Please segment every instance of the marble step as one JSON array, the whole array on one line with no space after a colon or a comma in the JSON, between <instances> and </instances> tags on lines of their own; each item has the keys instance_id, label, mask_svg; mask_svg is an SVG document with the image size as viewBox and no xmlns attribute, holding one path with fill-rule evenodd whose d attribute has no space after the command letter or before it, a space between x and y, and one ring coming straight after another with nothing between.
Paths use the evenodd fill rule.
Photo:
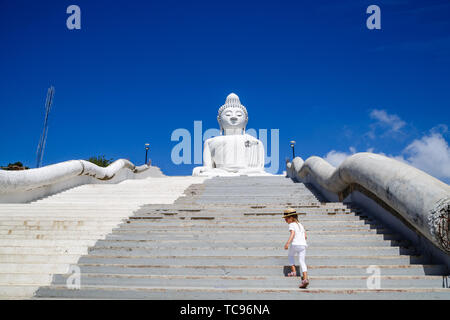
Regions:
<instances>
[{"instance_id":1,"label":"marble step","mask_svg":"<svg viewBox=\"0 0 450 320\"><path fill-rule=\"evenodd\" d=\"M76 227L74 226L70 227L70 226L59 225L49 226L23 226L19 227L15 226L11 226L7 228L0 228L0 238L5 239L10 239L14 237L20 238L22 237L29 238L29 237L38 239L42 236L53 236L57 237L67 235L67 237L71 237L79 235L91 235L105 234L109 233L120 224L120 221L116 222L118 223L112 224L84 226L82 225Z\"/></svg>"},{"instance_id":2,"label":"marble step","mask_svg":"<svg viewBox=\"0 0 450 320\"><path fill-rule=\"evenodd\" d=\"M46 263L29 263L31 262L23 263L22 262L16 263L0 263L0 274L30 273L37 274L64 274L68 272L70 264L65 263L49 262L47 259Z\"/></svg>"},{"instance_id":3,"label":"marble step","mask_svg":"<svg viewBox=\"0 0 450 320\"><path fill-rule=\"evenodd\" d=\"M81 286L89 285L102 286L144 287L149 286L174 287L188 287L207 286L215 288L231 288L235 287L258 288L266 288L264 287L279 288L294 287L299 284L299 279L290 277L278 276L211 276L207 275L195 276L187 276L183 275L177 276L172 275L168 276L162 275L143 275L111 274L107 275L99 274L80 274ZM380 288L439 288L442 284L442 276L380 276ZM316 276L310 275L310 286L322 288L342 288L367 289L367 276ZM54 275L52 285L59 286L64 286L67 282L69 275Z\"/></svg>"},{"instance_id":4,"label":"marble step","mask_svg":"<svg viewBox=\"0 0 450 320\"><path fill-rule=\"evenodd\" d=\"M240 265L245 264L246 259L250 263L255 263L267 265L267 263L280 264L286 263L287 259L285 252L272 250L270 252L258 251L253 250L251 254L243 252L228 256L227 252L223 255L214 253L215 249L202 252L189 252L185 251L182 255L165 250L157 255L153 252L145 251L138 252L128 251L115 251L111 252L107 250L107 252L95 254L91 252L89 255L81 256L77 254L52 255L26 254L0 254L0 264L21 263L45 263L50 261L53 263L76 263L79 257L80 257L79 263L97 261L104 264L108 263L113 264L117 263L128 264L147 264L151 263L168 264L179 264L187 261L207 263L208 258L213 259L217 264L225 263L229 265ZM426 261L424 257L411 255L400 255L381 251L372 253L367 251L363 254L349 250L338 254L331 254L332 249L328 254L320 251L308 254L307 261L308 265L334 263L333 261L340 261L348 263L366 263L363 261L377 261L370 264L385 264L420 263Z\"/></svg>"},{"instance_id":5,"label":"marble step","mask_svg":"<svg viewBox=\"0 0 450 320\"><path fill-rule=\"evenodd\" d=\"M46 235L28 236L24 235L18 236L13 236L13 235L8 238L8 236L0 237L0 241L3 242L8 241L9 243L13 242L16 243L12 246L29 246L22 243L23 241L34 240L38 242L41 241L58 242L65 241L70 246L78 246L84 243L88 244L90 246L94 245L97 240L105 239L107 233L97 235L93 234L89 235L85 235L83 234L75 236L60 236ZM45 247L48 245L44 245L41 247Z\"/></svg>"},{"instance_id":6,"label":"marble step","mask_svg":"<svg viewBox=\"0 0 450 320\"><path fill-rule=\"evenodd\" d=\"M262 198L258 199L244 199L244 198L240 201L234 201L236 206L238 205L241 206L245 205L246 206L266 204L276 204L284 208L292 206L297 206L304 205L304 202L300 202L289 204L284 200L266 199ZM177 200L179 204L194 205L192 204L209 205L225 205L229 203L229 198L225 198L223 199L218 199L209 201L205 200L197 200L194 202L191 200L183 200L181 199Z\"/></svg>"},{"instance_id":7,"label":"marble step","mask_svg":"<svg viewBox=\"0 0 450 320\"><path fill-rule=\"evenodd\" d=\"M206 212L185 213L181 214L176 212L156 213L138 213L130 216L130 220L142 220L149 219L147 220L168 219L177 219L184 218L189 219L192 217L196 218L199 217L209 217L217 220L236 219L245 219L251 221L265 221L264 220L280 221L284 222L281 213L224 213L226 212L218 213L213 212ZM342 219L345 220L352 220L365 219L366 217L358 216L350 212L341 212L337 213L333 212L325 212L324 211L315 213L299 215L299 221L310 219L324 220L327 216L331 219L338 220Z\"/></svg>"},{"instance_id":8,"label":"marble step","mask_svg":"<svg viewBox=\"0 0 450 320\"><path fill-rule=\"evenodd\" d=\"M293 286L282 288L269 288L271 287L257 288L235 287L231 289L230 288L194 287L134 287L135 288L112 286L108 287L90 286L83 286L83 290L67 290L65 286L60 287L40 288L37 293L37 297L56 298L111 299L155 299L168 300L166 299L192 300L201 299L206 300L210 299L243 300L273 300L328 299L336 300L337 299L366 299L375 300L381 297L389 300L394 299L398 300L403 299L408 300L415 299L419 300L428 299L449 299L449 294L448 289L436 288L417 288L397 289L399 288L377 290L371 289L337 288L309 288L305 290L301 290Z\"/></svg>"},{"instance_id":9,"label":"marble step","mask_svg":"<svg viewBox=\"0 0 450 320\"><path fill-rule=\"evenodd\" d=\"M66 254L73 255L80 255L88 253L88 248L85 246L55 247L57 246L48 247L44 247L36 246L35 247L29 246L16 247L10 246L11 247L2 246L0 249L0 255L24 254L29 255L35 254L40 255L62 255Z\"/></svg>"},{"instance_id":10,"label":"marble step","mask_svg":"<svg viewBox=\"0 0 450 320\"><path fill-rule=\"evenodd\" d=\"M220 216L200 214L194 215L180 215L169 213L165 214L151 215L142 216L138 215L132 215L125 223L133 224L134 223L172 222L177 222L182 218L194 221L204 222L209 220L195 220L196 216L201 217L205 216L209 217L214 216L216 222L231 223L272 223L275 221L279 221L279 217L267 216L252 216L240 215L230 216L224 215ZM341 223L363 221L373 221L373 219L369 219L353 215L331 215L327 216L323 215L306 215L299 218L300 223L312 222L335 223ZM145 219L145 218L155 217L158 219ZM194 217L194 219L190 218Z\"/></svg>"},{"instance_id":11,"label":"marble step","mask_svg":"<svg viewBox=\"0 0 450 320\"><path fill-rule=\"evenodd\" d=\"M37 239L34 238L30 239L2 239L1 242L2 246L7 247L15 247L19 248L26 247L39 247L43 248L60 247L85 246L91 246L95 244L98 239L86 239L82 240L78 239L74 240L60 239L49 239L51 240L43 239Z\"/></svg>"},{"instance_id":12,"label":"marble step","mask_svg":"<svg viewBox=\"0 0 450 320\"><path fill-rule=\"evenodd\" d=\"M207 274L214 275L255 275L255 267L247 265L221 265L214 264L194 265L190 264L168 265L149 264L147 265L125 264L100 264L78 263L81 272L94 273L116 274L123 273L129 274L192 275L203 275ZM10 275L19 274L67 274L70 264L53 263L17 264L9 263L11 264L0 264L0 274ZM445 266L435 265L413 265L409 264L391 265L383 265L379 264L381 275L448 275L449 273ZM367 276L366 270L371 265L308 265L309 270L309 274L320 275L354 275ZM269 276L282 275L286 267L281 265L262 265L258 267L258 275L265 275Z\"/></svg>"},{"instance_id":13,"label":"marble step","mask_svg":"<svg viewBox=\"0 0 450 320\"><path fill-rule=\"evenodd\" d=\"M224 248L233 248L237 247L254 248L262 247L267 248L278 248L285 243L266 239L262 240L234 239L217 240L213 242L194 240L172 240L156 241L150 240L146 241L138 240L108 240L99 240L93 248L109 248L113 247L128 248L158 248L162 249L175 247L180 248L203 248L207 247ZM410 245L409 241L401 240L365 239L363 238L356 241L349 239L343 239L339 241L329 241L317 239L314 240L308 239L308 250L314 247L368 247L391 247L408 246Z\"/></svg>"},{"instance_id":14,"label":"marble step","mask_svg":"<svg viewBox=\"0 0 450 320\"><path fill-rule=\"evenodd\" d=\"M30 223L26 224L8 225L0 224L0 234L7 234L10 230L19 232L38 231L45 231L49 232L58 231L77 231L82 232L91 230L108 229L110 230L117 227L121 222L121 220L113 222L97 223L80 223L76 222L70 223L39 223L34 224Z\"/></svg>"},{"instance_id":15,"label":"marble step","mask_svg":"<svg viewBox=\"0 0 450 320\"><path fill-rule=\"evenodd\" d=\"M178 201L172 206L162 204L144 205L141 206L141 210L156 211L163 211L167 210L184 211L190 212L191 211L207 210L220 211L222 210L229 211L237 208L251 212L282 212L287 207L296 209L298 211L310 210L314 211L321 210L359 210L356 208L341 204L337 205L333 205L319 204L311 202L305 202L293 204L284 203L282 204L277 203L273 204L268 203L262 204L241 204L237 203L217 204L205 204L192 202L191 204L181 203Z\"/></svg>"},{"instance_id":16,"label":"marble step","mask_svg":"<svg viewBox=\"0 0 450 320\"><path fill-rule=\"evenodd\" d=\"M66 228L72 228L77 230L81 228L93 228L116 226L124 230L133 229L140 229L165 228L188 227L201 227L210 228L214 227L221 228L239 229L246 228L265 228L288 229L288 225L283 221L275 220L261 221L257 219L239 220L234 221L218 219L206 216L204 217L188 217L185 219L152 219L140 221L134 219L122 220L101 223L100 221L91 222L79 220L77 221L61 221L50 223L43 223L30 221L26 223L20 223L7 225L0 222L0 231L13 229L16 230L26 230L34 228L40 228L40 230L49 230ZM319 228L356 227L382 227L381 224L374 221L369 222L362 220L358 220L316 221L312 220L308 221L302 220L301 222L305 227L312 228Z\"/></svg>"},{"instance_id":17,"label":"marble step","mask_svg":"<svg viewBox=\"0 0 450 320\"><path fill-rule=\"evenodd\" d=\"M104 223L85 223L81 221L54 223L29 222L25 224L0 225L0 234L6 234L11 231L21 232L36 231L84 231L104 229L108 230L112 229L125 232L130 231L145 232L182 229L188 231L195 231L200 229L213 231L215 229L224 231L255 230L278 232L288 232L288 225L283 222L277 221L258 222L241 220L241 223L235 222L217 220L210 217L200 217L194 218L188 217L185 219L178 219L164 220L164 218L158 219L127 220L123 219ZM301 221L306 230L342 230L365 229L384 229L383 225L375 221L369 222L360 220L346 221Z\"/></svg>"},{"instance_id":18,"label":"marble step","mask_svg":"<svg viewBox=\"0 0 450 320\"><path fill-rule=\"evenodd\" d=\"M88 255L80 257L78 263L119 264L124 264L147 265L151 264L168 265L182 265L186 264L199 265L207 264L211 263L211 258L207 256L180 255L174 256L160 254L159 256L135 257L120 257ZM317 265L333 265L337 264L344 265L364 264L379 265L419 264L427 262L425 258L421 256L400 256L396 255L358 256L340 256L336 257L324 256L315 256L309 255L307 258L307 264L312 266ZM214 263L218 264L229 265L282 265L286 264L287 259L286 255L266 255L260 256L253 255L241 256L214 256ZM26 257L26 261L33 262L45 262L45 256ZM61 257L61 262L65 261L69 261L69 257ZM18 256L16 260L21 261ZM8 258L12 262L13 258Z\"/></svg>"},{"instance_id":19,"label":"marble step","mask_svg":"<svg viewBox=\"0 0 450 320\"><path fill-rule=\"evenodd\" d=\"M257 272L255 272L255 266L246 265L238 266L228 266L212 264L206 265L149 265L145 266L139 265L121 265L93 264L79 263L81 273L112 274L133 274L156 275L212 275L249 276L253 275L268 276L277 276L284 275L286 271L291 269L287 266L270 265L257 267ZM380 275L400 275L422 276L425 275L447 275L450 273L444 265L421 265L405 264L403 265L378 265L380 271ZM345 275L352 276L368 276L367 270L371 265L315 265L313 266L308 266L308 273L311 275L322 276L341 276Z\"/></svg>"},{"instance_id":20,"label":"marble step","mask_svg":"<svg viewBox=\"0 0 450 320\"><path fill-rule=\"evenodd\" d=\"M49 255L43 254L42 255L36 254L29 255L25 254L14 254L0 254L0 264L14 264L21 263L25 264L29 263L31 264L40 263L44 263L44 264L48 262L55 263L72 264L77 262L80 255L76 254L53 255Z\"/></svg>"},{"instance_id":21,"label":"marble step","mask_svg":"<svg viewBox=\"0 0 450 320\"><path fill-rule=\"evenodd\" d=\"M102 202L100 201L83 203L79 201L71 201L64 203L55 202L43 203L19 204L0 204L1 211L14 211L12 210L30 212L34 210L43 210L64 211L69 209L78 210L86 209L89 210L94 210L104 207L110 208L114 211L138 207L143 206L142 200L138 202L130 202L108 201Z\"/></svg>"},{"instance_id":22,"label":"marble step","mask_svg":"<svg viewBox=\"0 0 450 320\"><path fill-rule=\"evenodd\" d=\"M154 203L163 203L174 200L174 195L170 193L166 195L158 195L158 197L153 197L150 195L146 197L126 196L118 198L117 195L107 196L99 195L96 199L95 195L91 195L91 197L82 197L77 196L75 197L55 198L47 199L51 205L61 204L66 206L72 203L76 204L77 206L86 205L93 205L102 202L106 203L107 205L116 204L120 206L127 207L131 207L132 205L136 205L153 202ZM38 201L34 204L37 206L44 204L43 202ZM128 198L131 201L127 201Z\"/></svg>"},{"instance_id":23,"label":"marble step","mask_svg":"<svg viewBox=\"0 0 450 320\"><path fill-rule=\"evenodd\" d=\"M39 229L34 228L26 229L17 229L13 228L7 229L0 229L0 238L16 236L44 236L48 235L63 236L65 235L70 236L75 236L83 234L90 235L105 235L111 232L114 226L103 226L101 227L75 228L67 229L65 230L60 228L47 230L45 228Z\"/></svg>"},{"instance_id":24,"label":"marble step","mask_svg":"<svg viewBox=\"0 0 450 320\"><path fill-rule=\"evenodd\" d=\"M206 188L203 191L199 192L195 195L196 199L217 198L229 197L234 199L259 197L263 198L266 197L270 199L273 198L285 199L289 202L300 201L320 202L309 190L290 188L289 187L279 188L270 186L269 188L241 188L235 187L234 189L230 188L218 188L214 189ZM189 193L186 198L189 198Z\"/></svg>"},{"instance_id":25,"label":"marble step","mask_svg":"<svg viewBox=\"0 0 450 320\"><path fill-rule=\"evenodd\" d=\"M93 190L90 192L78 192L75 190L71 192L63 193L59 193L51 196L44 199L38 200L33 203L38 203L49 202L49 200L79 198L91 200L95 199L96 194L97 195L102 198L114 198L114 195L118 193L125 199L143 199L151 197L155 197L155 192L158 192L156 196L160 198L163 197L171 196L174 194L169 190L164 190L163 192L156 186L141 186L146 188L147 193L140 192L136 188L124 189L117 189L112 192L108 192L109 190L105 190L99 191Z\"/></svg>"},{"instance_id":26,"label":"marble step","mask_svg":"<svg viewBox=\"0 0 450 320\"><path fill-rule=\"evenodd\" d=\"M55 240L53 241L62 240L66 240L79 241L84 242L90 240L94 241L95 240L104 239L109 233L108 231L87 233L88 232L77 232L73 233L65 232L53 232L49 233L43 232L34 232L30 231L26 233L22 234L0 235L0 239L1 243L5 243L6 240L14 240L23 241L30 240L34 239L35 241L46 240Z\"/></svg>"},{"instance_id":27,"label":"marble step","mask_svg":"<svg viewBox=\"0 0 450 320\"><path fill-rule=\"evenodd\" d=\"M263 241L268 239L269 236L272 241L282 242L286 240L286 235L280 234L266 234L256 233L234 232L218 233L213 235L200 233L195 234L189 233L184 234L180 233L174 234L176 233L167 233L131 234L123 235L109 234L104 238L107 240L150 240L158 241L173 240L197 240L210 241L245 238L246 240L253 241L258 240ZM366 230L363 232L349 232L329 233L325 232L319 233L316 232L316 236L311 232L308 233L308 241L314 240L333 241L352 240L356 242L363 239L370 239L374 240L378 239L383 240L402 240L401 236L397 234L385 234L370 232L372 230ZM62 237L64 236L50 235L49 234L48 239ZM90 239L87 237L79 236L81 237L72 237L75 239ZM28 238L24 235L15 237L19 237Z\"/></svg>"},{"instance_id":28,"label":"marble step","mask_svg":"<svg viewBox=\"0 0 450 320\"><path fill-rule=\"evenodd\" d=\"M107 220L127 218L133 214L134 209L132 209L114 213L107 210L103 208L103 209L88 211L83 209L81 213L65 211L61 213L55 214L51 214L47 212L41 213L37 212L28 214L10 213L10 219L8 219L6 214L5 218L2 217L0 220L5 219L10 220L32 220L36 221L43 220L59 220L72 219L85 220L89 219L96 220L101 220L103 217Z\"/></svg>"},{"instance_id":29,"label":"marble step","mask_svg":"<svg viewBox=\"0 0 450 320\"><path fill-rule=\"evenodd\" d=\"M11 273L7 274L3 273L0 273L0 286L13 285L45 285L51 282L54 276L50 273Z\"/></svg>"},{"instance_id":30,"label":"marble step","mask_svg":"<svg viewBox=\"0 0 450 320\"><path fill-rule=\"evenodd\" d=\"M149 228L163 226L178 226L182 225L193 226L216 226L229 227L231 230L234 226L243 227L241 226L278 227L288 230L288 226L284 221L280 221L277 219L256 219L240 218L233 219L221 218L210 219L212 218L207 216L195 217L191 217L187 216L182 218L176 217L156 217L153 219L125 219L119 220L119 224L115 221L110 223L112 226L115 222L118 227L129 228ZM365 220L356 218L354 219L330 219L326 220L322 219L304 219L298 220L302 225L310 227L321 226L327 227L328 226L332 227L342 225L369 227L376 227L383 226L381 222L373 220ZM48 223L42 226L53 226L58 224ZM77 222L68 222L67 225L77 225ZM25 225L21 224L11 225L11 227L17 226L21 227ZM0 225L2 228L7 229L8 225ZM25 226L34 226L31 222ZM65 225L63 222L59 225ZM98 224L93 224L91 225L95 226Z\"/></svg>"},{"instance_id":31,"label":"marble step","mask_svg":"<svg viewBox=\"0 0 450 320\"><path fill-rule=\"evenodd\" d=\"M160 241L173 240L192 240L209 241L222 240L245 237L247 240L252 241L258 240L262 241L269 238L276 242L286 242L286 235L281 234L261 233L229 232L218 232L214 235L210 234L194 233L182 233L160 232L118 234L105 232L90 233L78 232L73 233L65 232L38 233L40 232L22 234L0 235L0 241L3 243L19 243L23 241L32 240L38 241L45 240L61 241L64 240L81 241L86 242L103 239L110 240L139 240L143 241L148 240ZM401 236L397 234L371 232L371 229L362 231L345 231L338 232L316 231L307 231L308 237L308 241L314 241L318 240L327 241L339 241L352 239L354 242L363 239L403 240Z\"/></svg>"},{"instance_id":32,"label":"marble step","mask_svg":"<svg viewBox=\"0 0 450 320\"><path fill-rule=\"evenodd\" d=\"M140 229L136 228L128 230L124 230L118 229L114 230L111 236L132 236L137 237L142 236L142 240L151 235L165 235L170 234L174 236L183 235L209 237L219 237L222 235L236 236L243 235L269 237L275 239L289 235L288 225L280 227L266 228L253 228L251 227L246 229L242 228L211 228L211 231L206 225L203 230L197 227L181 226L177 228L154 227L150 229ZM369 235L390 234L393 232L388 229L377 229L371 228L367 225L365 226L361 226L342 228L328 228L308 229L308 226L304 226L307 232L307 236L334 235ZM32 229L28 234L32 234Z\"/></svg>"},{"instance_id":33,"label":"marble step","mask_svg":"<svg viewBox=\"0 0 450 320\"><path fill-rule=\"evenodd\" d=\"M278 254L280 255L287 254L287 251L282 248L282 243L277 247L267 248L263 247L255 248L236 247L230 248L217 248L213 247L207 248L198 248L194 247L188 248L168 247L162 248L158 247L150 248L124 248L118 247L100 248L94 247L89 249L89 254L93 255L130 257L137 256L148 256L157 255L162 252L167 255L174 255L172 256L185 255L210 256L210 257L221 256L245 256L250 255L261 256ZM373 256L384 255L409 255L417 253L414 248L382 247L313 247L307 249L308 255L321 256L333 256L350 255L354 256L361 255L369 255Z\"/></svg>"},{"instance_id":34,"label":"marble step","mask_svg":"<svg viewBox=\"0 0 450 320\"><path fill-rule=\"evenodd\" d=\"M5 299L11 300L14 299L28 299L33 296L35 292L39 289L39 285L0 285L0 299L4 300Z\"/></svg>"},{"instance_id":35,"label":"marble step","mask_svg":"<svg viewBox=\"0 0 450 320\"><path fill-rule=\"evenodd\" d=\"M47 228L53 228L64 227L68 228L85 226L84 227L114 226L120 223L124 223L125 219L119 219L97 220L91 219L87 220L83 220L74 217L73 219L49 220L44 219L34 220L30 219L26 220L16 220L0 221L0 229L17 228L32 228L36 227Z\"/></svg>"},{"instance_id":36,"label":"marble step","mask_svg":"<svg viewBox=\"0 0 450 320\"><path fill-rule=\"evenodd\" d=\"M269 210L253 210L246 206L241 207L225 208L217 207L213 207L198 209L154 209L142 208L137 211L138 214L162 214L166 213L171 212L178 214L187 213L185 214L208 213L218 215L224 215L228 216L233 215L270 215L276 216L277 215L281 216L286 207ZM322 213L324 212L349 213L351 212L356 213L361 211L359 211L346 208L307 208L303 209L295 209L300 216L306 214Z\"/></svg>"},{"instance_id":37,"label":"marble step","mask_svg":"<svg viewBox=\"0 0 450 320\"><path fill-rule=\"evenodd\" d=\"M146 229L150 230L155 227L159 228L192 227L219 228L241 229L244 228L274 228L287 230L289 225L282 221L262 221L254 219L235 221L212 219L210 219L215 217L198 217L200 218L189 219L184 221L176 220L158 219L148 222L136 222L136 220L131 219L118 225L121 230L142 229ZM320 221L308 221L302 220L301 223L306 227L311 228L336 228L340 227L345 228L378 227L382 227L379 223L373 222L369 223L363 220ZM75 223L73 227L78 227ZM19 226L22 227L29 227L27 226ZM95 223L93 227L97 226Z\"/></svg>"},{"instance_id":38,"label":"marble step","mask_svg":"<svg viewBox=\"0 0 450 320\"><path fill-rule=\"evenodd\" d=\"M220 211L224 210L227 211L231 211L237 208L251 212L282 212L288 206L297 210L297 211L310 210L332 210L336 209L341 210L353 210L357 211L360 209L340 203L323 203L321 204L310 202L299 205L291 205L285 204L281 205L277 204L254 204L246 205L230 203L223 205L216 204L212 205L193 203L190 205L183 204L181 205L177 202L172 205L162 204L142 205L140 210L153 212L156 211L179 211L196 212L204 210Z\"/></svg>"},{"instance_id":39,"label":"marble step","mask_svg":"<svg viewBox=\"0 0 450 320\"><path fill-rule=\"evenodd\" d=\"M170 225L162 223L147 227L129 226L118 226L113 228L114 234L123 234L132 233L143 234L155 232L168 232L182 230L187 233L201 231L214 233L219 232L235 232L246 231L255 233L257 231L269 234L272 234L276 232L284 234L284 235L289 234L288 226L274 223L263 225L258 225L246 224L232 227L228 225L209 223L193 225L190 223L179 223ZM313 233L322 231L339 232L344 232L376 230L385 230L382 225L365 225L361 224L357 225L343 224L328 225L320 224L308 224L304 223L303 225L306 231ZM22 232L23 233L30 231L40 231L38 230L10 228L8 229L0 229L0 234L10 234L14 232L18 233ZM96 228L90 227L86 228L72 229L74 231L83 230L96 230ZM50 230L40 229L42 230L52 232L62 232L66 230L56 229Z\"/></svg>"},{"instance_id":40,"label":"marble step","mask_svg":"<svg viewBox=\"0 0 450 320\"><path fill-rule=\"evenodd\" d=\"M302 202L301 205L304 206L313 206L336 207L345 207L349 208L354 207L351 203L335 202L322 202L318 200L314 199L310 201L305 201L302 199L291 199L289 203L298 202ZM181 208L186 205L180 205L177 199L172 205L168 204L158 204L154 203L144 204L143 207L150 208L161 208L165 207L168 208ZM266 208L280 208L279 204L265 204L263 205L259 204L255 204L251 207L255 209ZM238 205L230 201L229 203L222 207L232 207ZM190 196L182 196L179 199L195 199ZM200 204L195 204L196 207L203 206ZM247 193L253 192L250 189ZM200 197L196 197L198 198L194 198L197 199Z\"/></svg>"}]
</instances>

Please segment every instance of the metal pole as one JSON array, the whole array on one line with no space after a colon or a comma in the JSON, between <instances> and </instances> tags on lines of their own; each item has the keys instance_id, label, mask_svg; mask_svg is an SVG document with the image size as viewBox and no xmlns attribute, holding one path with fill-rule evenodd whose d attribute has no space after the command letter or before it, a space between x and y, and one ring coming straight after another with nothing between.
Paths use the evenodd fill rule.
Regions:
<instances>
[{"instance_id":1,"label":"metal pole","mask_svg":"<svg viewBox=\"0 0 450 320\"><path fill-rule=\"evenodd\" d=\"M55 90L53 86L51 86L48 90L46 99L45 108L44 126L42 135L38 145L37 151L37 155L36 166L37 168L41 167L43 159L46 142L48 131L48 124L49 114L51 110Z\"/></svg>"},{"instance_id":2,"label":"metal pole","mask_svg":"<svg viewBox=\"0 0 450 320\"><path fill-rule=\"evenodd\" d=\"M146 143L145 146L146 151L145 158L145 163L143 164L147 164L148 154L149 147L149 143Z\"/></svg>"},{"instance_id":3,"label":"metal pole","mask_svg":"<svg viewBox=\"0 0 450 320\"><path fill-rule=\"evenodd\" d=\"M292 159L296 158L295 157L295 146L296 142L294 141L290 141L290 145L292 149L292 153L293 157Z\"/></svg>"}]
</instances>

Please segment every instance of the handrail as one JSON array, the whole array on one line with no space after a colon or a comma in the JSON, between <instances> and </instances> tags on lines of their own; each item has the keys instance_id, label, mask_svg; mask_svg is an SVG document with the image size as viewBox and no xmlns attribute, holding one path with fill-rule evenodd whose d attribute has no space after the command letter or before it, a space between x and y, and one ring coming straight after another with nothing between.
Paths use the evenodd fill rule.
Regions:
<instances>
[{"instance_id":1,"label":"handrail","mask_svg":"<svg viewBox=\"0 0 450 320\"><path fill-rule=\"evenodd\" d=\"M304 161L300 157L296 157L292 162L287 162L287 175L292 178L304 181L311 179L325 189L339 195L341 201L350 192L348 188L355 185L368 191L397 212L422 234L445 251L450 254L450 186L420 170L400 161L380 155L371 153L358 153L349 157L336 168L320 157L313 156Z\"/></svg>"},{"instance_id":2,"label":"handrail","mask_svg":"<svg viewBox=\"0 0 450 320\"><path fill-rule=\"evenodd\" d=\"M115 161L107 167L100 167L88 161L82 160L71 160L35 169L16 171L12 171L0 170L0 194L4 194L30 190L64 181L79 176L89 176L99 180L111 180L120 170L125 168L130 170L135 173L139 173L147 170L149 166L145 165L137 167L129 161L124 159L120 159Z\"/></svg>"}]
</instances>

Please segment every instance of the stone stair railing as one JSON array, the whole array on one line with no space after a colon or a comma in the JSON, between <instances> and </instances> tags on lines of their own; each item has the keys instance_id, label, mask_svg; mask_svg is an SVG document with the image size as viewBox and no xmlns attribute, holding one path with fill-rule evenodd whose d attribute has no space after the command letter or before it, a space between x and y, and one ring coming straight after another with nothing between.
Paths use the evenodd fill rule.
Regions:
<instances>
[{"instance_id":1,"label":"stone stair railing","mask_svg":"<svg viewBox=\"0 0 450 320\"><path fill-rule=\"evenodd\" d=\"M71 160L39 168L20 171L10 171L0 170L0 203L23 203L28 202L60 192L73 187L85 184L117 183L127 179L145 178L149 176L163 176L158 168L145 165L137 166L125 159L119 159L105 168L100 167L88 161L82 160Z\"/></svg>"},{"instance_id":2,"label":"stone stair railing","mask_svg":"<svg viewBox=\"0 0 450 320\"><path fill-rule=\"evenodd\" d=\"M411 230L415 231L427 239L442 252L445 260L450 263L450 186L418 169L396 160L384 156L371 153L357 153L347 158L339 167L335 168L323 159L315 156L311 157L304 161L298 156L291 162L287 162L287 176L298 181L313 184L329 201L343 201L347 199L356 204L370 207L374 210L382 211L385 216L391 213ZM385 217L387 221L391 217Z\"/></svg>"}]
</instances>

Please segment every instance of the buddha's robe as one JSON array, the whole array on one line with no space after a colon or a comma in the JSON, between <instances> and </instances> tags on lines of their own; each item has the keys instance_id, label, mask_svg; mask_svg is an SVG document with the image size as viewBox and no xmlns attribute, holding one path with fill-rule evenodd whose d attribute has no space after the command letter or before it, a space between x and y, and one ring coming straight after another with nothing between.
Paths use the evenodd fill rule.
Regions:
<instances>
[{"instance_id":1,"label":"buddha's robe","mask_svg":"<svg viewBox=\"0 0 450 320\"><path fill-rule=\"evenodd\" d=\"M222 176L246 174L267 174L264 170L264 147L261 141L247 134L239 135L227 135L214 137L205 141L203 155L203 167L194 168L193 175L208 176Z\"/></svg>"}]
</instances>

